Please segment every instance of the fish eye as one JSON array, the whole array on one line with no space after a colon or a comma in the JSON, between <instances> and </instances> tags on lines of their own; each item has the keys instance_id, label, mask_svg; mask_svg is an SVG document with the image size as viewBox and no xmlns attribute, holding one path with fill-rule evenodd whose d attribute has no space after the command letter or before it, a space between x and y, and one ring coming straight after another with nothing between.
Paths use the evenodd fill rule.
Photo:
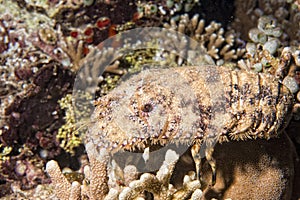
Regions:
<instances>
[{"instance_id":1,"label":"fish eye","mask_svg":"<svg viewBox=\"0 0 300 200\"><path fill-rule=\"evenodd\" d=\"M157 6L155 5L151 5L150 8L151 13L156 13L157 11Z\"/></svg>"},{"instance_id":2,"label":"fish eye","mask_svg":"<svg viewBox=\"0 0 300 200\"><path fill-rule=\"evenodd\" d=\"M144 105L143 104L142 111L145 112L151 112L153 109L153 105L149 103L148 103Z\"/></svg>"}]
</instances>

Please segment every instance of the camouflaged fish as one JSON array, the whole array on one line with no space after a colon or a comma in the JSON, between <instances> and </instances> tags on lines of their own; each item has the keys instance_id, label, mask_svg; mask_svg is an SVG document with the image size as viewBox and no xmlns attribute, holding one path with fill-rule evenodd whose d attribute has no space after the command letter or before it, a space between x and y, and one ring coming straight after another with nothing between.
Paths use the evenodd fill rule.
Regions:
<instances>
[{"instance_id":1,"label":"camouflaged fish","mask_svg":"<svg viewBox=\"0 0 300 200\"><path fill-rule=\"evenodd\" d=\"M215 163L212 156L214 144L232 140L241 140L261 138L268 139L276 137L281 133L290 120L294 97L287 87L280 83L279 79L272 75L260 73L241 71L234 71L225 67L213 66L188 66L175 68L160 68L146 69L139 73L131 75L107 95L97 100L95 110L92 116L92 123L89 129L88 140L92 141L99 148L105 148L112 152L121 150L136 151L142 151L149 147L174 143L188 144L191 148L193 158L195 162L198 177L200 177L201 149L204 150L205 156L212 168L213 173L212 184L215 184Z\"/></svg>"}]
</instances>

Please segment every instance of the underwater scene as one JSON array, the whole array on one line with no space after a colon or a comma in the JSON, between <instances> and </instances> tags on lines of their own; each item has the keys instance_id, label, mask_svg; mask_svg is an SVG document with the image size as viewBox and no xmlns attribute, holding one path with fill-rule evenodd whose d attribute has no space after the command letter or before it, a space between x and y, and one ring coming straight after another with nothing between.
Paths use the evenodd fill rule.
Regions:
<instances>
[{"instance_id":1,"label":"underwater scene","mask_svg":"<svg viewBox=\"0 0 300 200\"><path fill-rule=\"evenodd\" d=\"M205 200L300 200L300 0L68 0L0 0L0 200Z\"/></svg>"}]
</instances>

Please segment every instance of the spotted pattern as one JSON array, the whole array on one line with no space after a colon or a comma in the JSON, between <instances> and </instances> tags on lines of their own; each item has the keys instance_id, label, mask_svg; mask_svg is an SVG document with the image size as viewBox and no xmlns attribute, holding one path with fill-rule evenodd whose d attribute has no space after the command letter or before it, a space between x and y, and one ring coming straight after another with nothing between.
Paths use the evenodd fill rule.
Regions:
<instances>
[{"instance_id":1,"label":"spotted pattern","mask_svg":"<svg viewBox=\"0 0 300 200\"><path fill-rule=\"evenodd\" d=\"M262 138L268 139L279 135L289 121L293 104L293 96L287 88L283 85L272 75L241 71L233 71L224 67L210 66L154 69L148 69L132 76L122 83L106 96L97 101L96 108L92 116L92 120L87 139L92 141L100 148L104 147L116 151L120 149L131 150L142 149L154 145L164 145L168 143L182 143L186 144L201 143L210 140L217 142Z\"/></svg>"}]
</instances>

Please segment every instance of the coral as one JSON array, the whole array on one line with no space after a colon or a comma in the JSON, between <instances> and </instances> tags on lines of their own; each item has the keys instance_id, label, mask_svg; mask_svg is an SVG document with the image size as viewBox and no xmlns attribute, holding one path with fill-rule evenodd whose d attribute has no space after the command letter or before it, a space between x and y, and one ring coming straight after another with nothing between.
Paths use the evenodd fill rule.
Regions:
<instances>
[{"instance_id":1,"label":"coral","mask_svg":"<svg viewBox=\"0 0 300 200\"><path fill-rule=\"evenodd\" d=\"M26 174L18 177L13 170L7 170L9 165L13 169L15 165L11 160L25 160L27 156L19 157L19 150L25 146L35 154L42 163L47 159L55 157L63 153L58 140L56 136L60 127L65 128L63 116L64 112L59 106L57 101L71 91L75 73L85 55L101 41L108 37L108 27L96 27L96 21L108 15L116 23L122 23L133 18L119 12L120 6L127 13L129 7L133 12L135 4L111 3L102 1L92 2L102 5L93 7L90 1L25 1L21 0L13 1L2 0L0 4L0 49L1 53L0 60L0 82L1 88L0 93L1 99L0 120L1 142L0 147L2 172L0 176L3 181L9 176L9 180L19 180L28 178ZM70 151L80 143L78 138L74 137L70 140L60 139L71 143L67 143ZM89 35L87 30L91 25L95 30L93 44L88 43ZM75 18L65 21L65 13L77 13ZM72 38L72 29L79 33L77 38ZM91 17L83 17L84 21L74 20L84 16L88 16L90 13ZM111 14L116 5L117 14ZM108 8L106 10L98 9L104 7ZM89 12L92 7L95 12ZM34 186L37 182L28 187ZM80 30L85 27L84 31Z\"/></svg>"},{"instance_id":2,"label":"coral","mask_svg":"<svg viewBox=\"0 0 300 200\"><path fill-rule=\"evenodd\" d=\"M6 31L5 35L8 48L1 53L1 64L0 68L1 72L1 115L0 119L1 129L1 149L2 153L1 160L1 179L9 181L15 179L23 182L23 187L32 187L40 182L31 179L32 174L39 174L38 170L33 170L29 173L17 174L14 169L18 160L21 160L27 163L26 165L33 169L35 168L34 163L38 163L36 156L33 160L28 154L22 154L22 149L29 148L33 152L38 152L37 147L49 150L54 147L53 137L42 133L40 126L48 125L41 119L34 118L39 111L30 107L39 104L40 96L44 92L49 94L51 93L38 91L40 87L32 83L39 80L39 75L46 77L42 72L46 72L46 65L42 70L38 70L48 63L48 68L54 67L44 55L37 53L27 41L28 29L31 23L35 23L33 17L31 22L28 20L28 16L24 13L23 21L17 23L10 14L16 14L17 17L21 14L14 12L14 2L7 7L10 12L5 11L1 17L4 17L1 21ZM58 150L54 148L50 154L50 158ZM31 132L38 123L41 123L35 127L36 132L33 135ZM38 175L42 181L47 177ZM0 9L4 9L1 3ZM40 165L37 169L42 170ZM30 123L33 127L28 126ZM6 5L6 0L3 4ZM29 99L34 100L29 102ZM54 115L51 115L53 120ZM45 106L44 111L47 110ZM37 120L36 123L32 121Z\"/></svg>"},{"instance_id":3,"label":"coral","mask_svg":"<svg viewBox=\"0 0 300 200\"><path fill-rule=\"evenodd\" d=\"M118 80L125 74L127 70L126 67L119 66L121 58L115 58L114 62L110 64L115 49L111 48L105 48L101 51L95 49L91 50L88 56L84 58L83 63L81 66L81 70L79 70L77 74L77 79L78 83L75 88L79 91L81 90L86 92L86 94L82 94L82 91L77 94L73 94L73 99L80 98L93 98L91 97L84 97L85 95L97 93L95 98L102 96L106 94L117 85ZM105 70L101 67L99 67L102 63L107 63L108 65ZM99 56L94 56L96 54Z\"/></svg>"},{"instance_id":4,"label":"coral","mask_svg":"<svg viewBox=\"0 0 300 200\"><path fill-rule=\"evenodd\" d=\"M86 166L84 170L86 180L84 181L84 185L81 185L77 182L70 183L64 176L61 172L59 167L56 161L50 161L47 163L46 170L50 176L54 184L56 190L56 194L58 198L62 200L66 199L66 200L71 198L78 199L83 198L85 195L91 199L103 199L108 192L107 177L106 165L107 167L108 157L107 152L103 151L96 157L96 153L92 145L87 144L86 147L88 154L90 162L90 166Z\"/></svg>"},{"instance_id":5,"label":"coral","mask_svg":"<svg viewBox=\"0 0 300 200\"><path fill-rule=\"evenodd\" d=\"M36 161L43 163L43 159L52 158L60 153L59 143L55 138L58 128L62 125L62 121L58 119L62 118L57 101L66 92L71 89L70 80L72 80L72 75L58 66L57 63L49 63L38 70L32 84L30 86L26 91L28 93L18 95L5 110L6 126L1 127L1 139L2 147L5 149L11 148L11 151L5 156L10 158L0 162L2 171L1 172L1 179L14 180L12 179L23 180L24 185L21 187L32 187L39 183L39 181L33 181L29 184L25 184L26 180L30 180L29 173L21 174L16 174L15 167L18 160L25 160L30 164L35 165ZM30 154L22 153L21 149L25 147L28 149L35 155L34 160L31 158ZM43 168L43 164L39 164L39 169ZM47 177L42 177L40 181L44 181Z\"/></svg>"},{"instance_id":6,"label":"coral","mask_svg":"<svg viewBox=\"0 0 300 200\"><path fill-rule=\"evenodd\" d=\"M238 199L261 198L255 195L260 194L272 198L281 197L285 193L290 196L292 169L300 168L291 156L284 157L283 152L293 154L290 143L284 136L277 141L252 141L248 144L236 143L219 145L214 155L223 166L217 166L219 176L214 187L206 185L210 179L210 169L206 163L203 170L205 180L201 184L195 179L194 166L189 152L181 156L174 167L168 171L162 168L158 172L142 173L134 164L125 166L111 160L108 172L104 170L104 164L86 144L90 163L84 163L80 157L84 152L81 142L81 134L89 124L85 122L88 106L78 101L80 110L72 110L70 95L76 72L88 81L81 88L88 88L87 93L96 92L95 98L103 96L116 86L123 74L140 71L147 64L164 64L172 66L188 65L191 59L197 63L203 63L225 65L236 70L243 69L272 74L282 74L281 70L284 64L289 66L288 77L282 82L295 90L295 103L292 120L286 130L296 147L298 155L300 151L299 121L300 117L300 93L296 87L300 85L299 27L300 5L299 0L251 0L247 2L239 0L221 0L211 1L189 0L136 1L132 0L119 1L107 0L0 0L0 166L0 197L12 193L8 199L56 199L53 188L41 183L49 183L49 178L43 172L44 165L50 159L54 159L63 168L67 166L75 170L62 176L59 167L50 162L49 175L52 168L58 174L53 176L53 182L63 181L63 187L70 193L61 193L63 199L83 199L104 197L108 199L118 198L120 194L127 196L134 195L138 199L159 198L164 195L174 198L198 199L223 198ZM109 37L134 28L150 26L166 27L183 33L196 40L202 47L213 59L186 56L189 60L184 60L181 53L158 49L156 42L140 45L149 49L130 51L131 47L138 47L131 43L126 50L126 44L116 41L111 44L113 48L102 48L100 43ZM123 48L126 55L119 57L111 63L104 73L99 76L99 63L105 63L117 48ZM293 198L299 198L300 173L296 171ZM175 42L179 49L193 48L178 38ZM159 178L159 173L171 176L168 187ZM98 48L102 49L100 58L93 61L93 53L99 53ZM81 72L80 67L86 65L91 66L88 71ZM156 192L150 189L150 180L157 189ZM247 152L247 148L254 148L253 155ZM87 98L87 94L80 93L82 99ZM165 37L164 42L169 42L173 39ZM153 194L141 191L148 188ZM288 149L283 149L283 143L287 144ZM259 193L261 187L266 191ZM143 184L149 179L149 184Z\"/></svg>"},{"instance_id":7,"label":"coral","mask_svg":"<svg viewBox=\"0 0 300 200\"><path fill-rule=\"evenodd\" d=\"M19 182L15 182L15 184L18 184L21 189L28 189L33 187L39 184L45 183L49 183L49 181L46 177L42 169L43 165L43 163L29 148L25 146L25 147L19 149L20 154L16 156L12 156L8 157L4 160L1 160L1 179L5 178L7 182L7 184L12 184L14 180L19 180Z\"/></svg>"},{"instance_id":8,"label":"coral","mask_svg":"<svg viewBox=\"0 0 300 200\"><path fill-rule=\"evenodd\" d=\"M19 6L17 1L12 2L8 0L3 0L0 2L0 6L1 18L3 18L7 21L8 20L15 25L19 26L19 28L25 28L29 31L34 31L35 29L43 24L47 24L53 26L54 26L54 21L50 18L43 14L39 12L28 12L24 6Z\"/></svg>"},{"instance_id":9,"label":"coral","mask_svg":"<svg viewBox=\"0 0 300 200\"><path fill-rule=\"evenodd\" d=\"M137 4L138 18L143 18L141 17L150 18L155 18L152 16L154 16L160 20L165 19L163 18L169 19L182 11L187 12L191 11L194 7L194 6L199 5L199 1L194 0L190 1L184 0L177 1L171 0L165 0L163 1L154 1L150 3L145 1L138 1Z\"/></svg>"},{"instance_id":10,"label":"coral","mask_svg":"<svg viewBox=\"0 0 300 200\"><path fill-rule=\"evenodd\" d=\"M292 74L288 75L295 77L295 70L300 66L297 63L298 55L297 57L298 47L291 46L283 48L279 38L282 34L282 30L277 23L276 19L270 16L259 16L257 27L249 30L249 37L251 41L247 42L246 47L246 53L244 58L238 61L238 66L243 69L247 70L251 69L258 72L262 72L274 74L277 69L277 67L282 65L285 58L288 62L284 65L290 65L291 71ZM290 64L290 59L292 59L292 63ZM297 90L295 88L295 93ZM294 81L296 86L295 79Z\"/></svg>"},{"instance_id":11,"label":"coral","mask_svg":"<svg viewBox=\"0 0 300 200\"><path fill-rule=\"evenodd\" d=\"M0 5L0 9L5 17L5 23L13 24L12 28L17 29L25 29L26 34L26 43L42 51L46 57L53 59L68 67L75 72L79 69L82 60L85 55L98 44L109 36L110 32L120 32L122 28L114 28L132 19L130 15L128 16L124 14L125 10L127 15L128 10L134 11L135 5L129 1L121 4L117 2L113 3L99 1L93 3L89 6L87 1L76 1L64 0L55 2L39 1L39 3L33 3L36 1L26 1L20 0L14 3L4 0ZM3 26L3 34L10 32L7 27ZM7 48L7 38L2 45L1 49ZM118 12L109 12L118 8ZM68 14L73 15L65 18ZM8 36L2 35L5 39ZM119 10L124 10L124 12L119 12ZM33 8L34 12L30 12ZM46 12L49 16L45 15ZM99 4L97 6L93 4Z\"/></svg>"},{"instance_id":12,"label":"coral","mask_svg":"<svg viewBox=\"0 0 300 200\"><path fill-rule=\"evenodd\" d=\"M28 89L26 94L19 94L19 97L14 100L10 106L5 109L5 114L8 119L6 121L9 125L10 129L6 130L4 129L1 136L6 145L12 145L14 141L18 141L22 144L27 141L31 140L35 137L31 135L31 130L41 131L41 127L50 126L57 120L59 113L55 112L57 105L57 101L62 94L70 89L71 84L66 81L71 79L72 75L66 71L65 72L55 63L50 63L44 66L37 72L35 77L33 81L35 85L31 85L30 89ZM40 107L34 107L37 105L47 105L42 108ZM46 85L48 85L48 89L40 89ZM66 82L60 80L62 75ZM28 125L22 124L24 120ZM33 124L29 129L28 124ZM48 95L44 95L45 92Z\"/></svg>"},{"instance_id":13,"label":"coral","mask_svg":"<svg viewBox=\"0 0 300 200\"><path fill-rule=\"evenodd\" d=\"M190 19L187 14L181 16L179 22L174 21L176 20L171 20L170 24L166 23L164 25L165 28L171 29L187 35L198 42L207 52L207 54L211 56L215 61L217 65L222 65L227 62L236 60L242 57L245 51L244 49L238 47L237 42L238 44L238 38L234 32L225 32L220 23L212 22L209 25L205 26L205 22L203 19L199 19L198 13L191 18Z\"/></svg>"},{"instance_id":14,"label":"coral","mask_svg":"<svg viewBox=\"0 0 300 200\"><path fill-rule=\"evenodd\" d=\"M240 0L236 0L234 3L236 8L234 22L233 20L232 26L236 31L241 33L241 37L245 40L247 40L247 36L250 29L256 26L259 18L264 15L271 17L277 20L279 26L283 32L281 37L279 38L281 43L284 45L295 46L299 45L300 34L299 33L299 25L298 21L299 15L298 1L282 1L260 0L251 0L246 3Z\"/></svg>"},{"instance_id":15,"label":"coral","mask_svg":"<svg viewBox=\"0 0 300 200\"><path fill-rule=\"evenodd\" d=\"M75 72L77 72L81 65L82 59L84 57L83 50L83 41L79 41L77 44L73 41L71 40L65 39L63 43L60 45L63 51L68 55L73 66L71 69Z\"/></svg>"},{"instance_id":16,"label":"coral","mask_svg":"<svg viewBox=\"0 0 300 200\"><path fill-rule=\"evenodd\" d=\"M42 13L47 13L48 16L52 18L53 18L57 15L62 14L60 13L69 9L74 10L78 9L82 6L86 4L83 3L86 1L78 0L57 0L51 1L37 0L39 1L33 0L17 0L18 4L28 10L35 10Z\"/></svg>"},{"instance_id":17,"label":"coral","mask_svg":"<svg viewBox=\"0 0 300 200\"><path fill-rule=\"evenodd\" d=\"M299 159L298 161L294 146L285 133L279 138L273 139L269 141L260 140L254 141L250 141L246 143L240 142L235 142L230 145L225 143L216 146L215 157L218 164L217 169L218 167L220 178L217 177L217 183L212 187L208 186L203 192L204 199L218 198L245 199L258 199L262 197L265 199L291 199L291 197L297 197L292 194L294 178L295 171L299 165ZM210 177L210 174L206 174L208 181ZM206 173L209 171L209 166L206 166L208 170L203 173ZM298 193L296 188L294 194Z\"/></svg>"},{"instance_id":18,"label":"coral","mask_svg":"<svg viewBox=\"0 0 300 200\"><path fill-rule=\"evenodd\" d=\"M293 178L299 162L293 145L285 133L280 138L273 139L269 141L263 140L250 141L246 143L242 141L230 143L218 144L215 149L214 156L217 161L217 183L213 186L209 185L211 174L209 164L204 162L202 186L195 178L195 174L187 171L194 168L190 154L185 154L180 157L178 162L178 155L172 150L167 150L164 162L156 174L144 173L140 174L138 179L131 175L130 182L125 182L126 186L119 185L118 182L110 183L107 179L107 171L114 170L102 166L107 166L108 160L102 157L108 155L103 152L95 158L96 153L92 144L87 144L86 146L90 160L90 165L95 167L86 166L85 171L85 177L88 185L80 185L74 183L69 183L61 173L59 168L55 161L48 162L47 167L47 171L51 177L55 186L56 195L62 199L67 199L71 196L74 195L78 198L83 198L83 194L87 195L90 199L100 198L109 199L124 199L145 198L143 191L147 191L153 194L155 199L192 199L201 196L201 199L210 199L214 198L231 199L256 199L263 196L266 199L290 199L292 195L297 193L297 189L293 191L293 182L298 180ZM124 170L122 173L136 171L133 165L131 170ZM81 194L78 192L76 196L74 191L81 186ZM117 179L116 174L111 174L109 179ZM108 193L105 183L111 186ZM171 185L176 180L175 187ZM124 177L129 176L124 173ZM251 154L248 152L251 148ZM179 165L180 161L184 163ZM181 186L177 185L181 182Z\"/></svg>"},{"instance_id":19,"label":"coral","mask_svg":"<svg viewBox=\"0 0 300 200\"><path fill-rule=\"evenodd\" d=\"M125 178L131 182L126 182L126 186L119 185L118 182L108 184L108 155L104 148L96 158L95 155L97 154L92 144L88 143L86 147L91 165L85 167L84 171L85 175L85 179L84 181L88 185L81 185L77 182L68 182L61 172L59 167L55 161L49 161L46 168L47 172L50 176L56 190L56 195L61 199L69 199L70 197L78 199L82 199L85 195L90 199L134 199L139 197L142 198L145 191L152 193L155 199L185 199L192 195L195 198L201 196L200 184L199 180L195 180L195 173L185 176L182 189L171 188L170 181L174 167L179 157L173 150L168 150L165 156L165 160L160 168L155 175L148 173L143 173L139 178L130 172L137 170L134 166L126 166L123 172ZM113 180L117 180L113 173L110 178ZM108 188L108 185L115 187ZM110 169L110 171L114 171L114 169ZM131 170L127 169L130 167Z\"/></svg>"},{"instance_id":20,"label":"coral","mask_svg":"<svg viewBox=\"0 0 300 200\"><path fill-rule=\"evenodd\" d=\"M137 1L137 12L134 17L133 21L139 26L156 26L161 27L164 23L169 22L173 20L177 21L182 14L187 14L191 17L195 14L199 14L201 19L203 19L208 22L217 21L215 22L221 23L224 27L231 22L234 8L232 0L219 0L213 1L187 0L165 0L159 1L155 0L150 3L147 1Z\"/></svg>"}]
</instances>

